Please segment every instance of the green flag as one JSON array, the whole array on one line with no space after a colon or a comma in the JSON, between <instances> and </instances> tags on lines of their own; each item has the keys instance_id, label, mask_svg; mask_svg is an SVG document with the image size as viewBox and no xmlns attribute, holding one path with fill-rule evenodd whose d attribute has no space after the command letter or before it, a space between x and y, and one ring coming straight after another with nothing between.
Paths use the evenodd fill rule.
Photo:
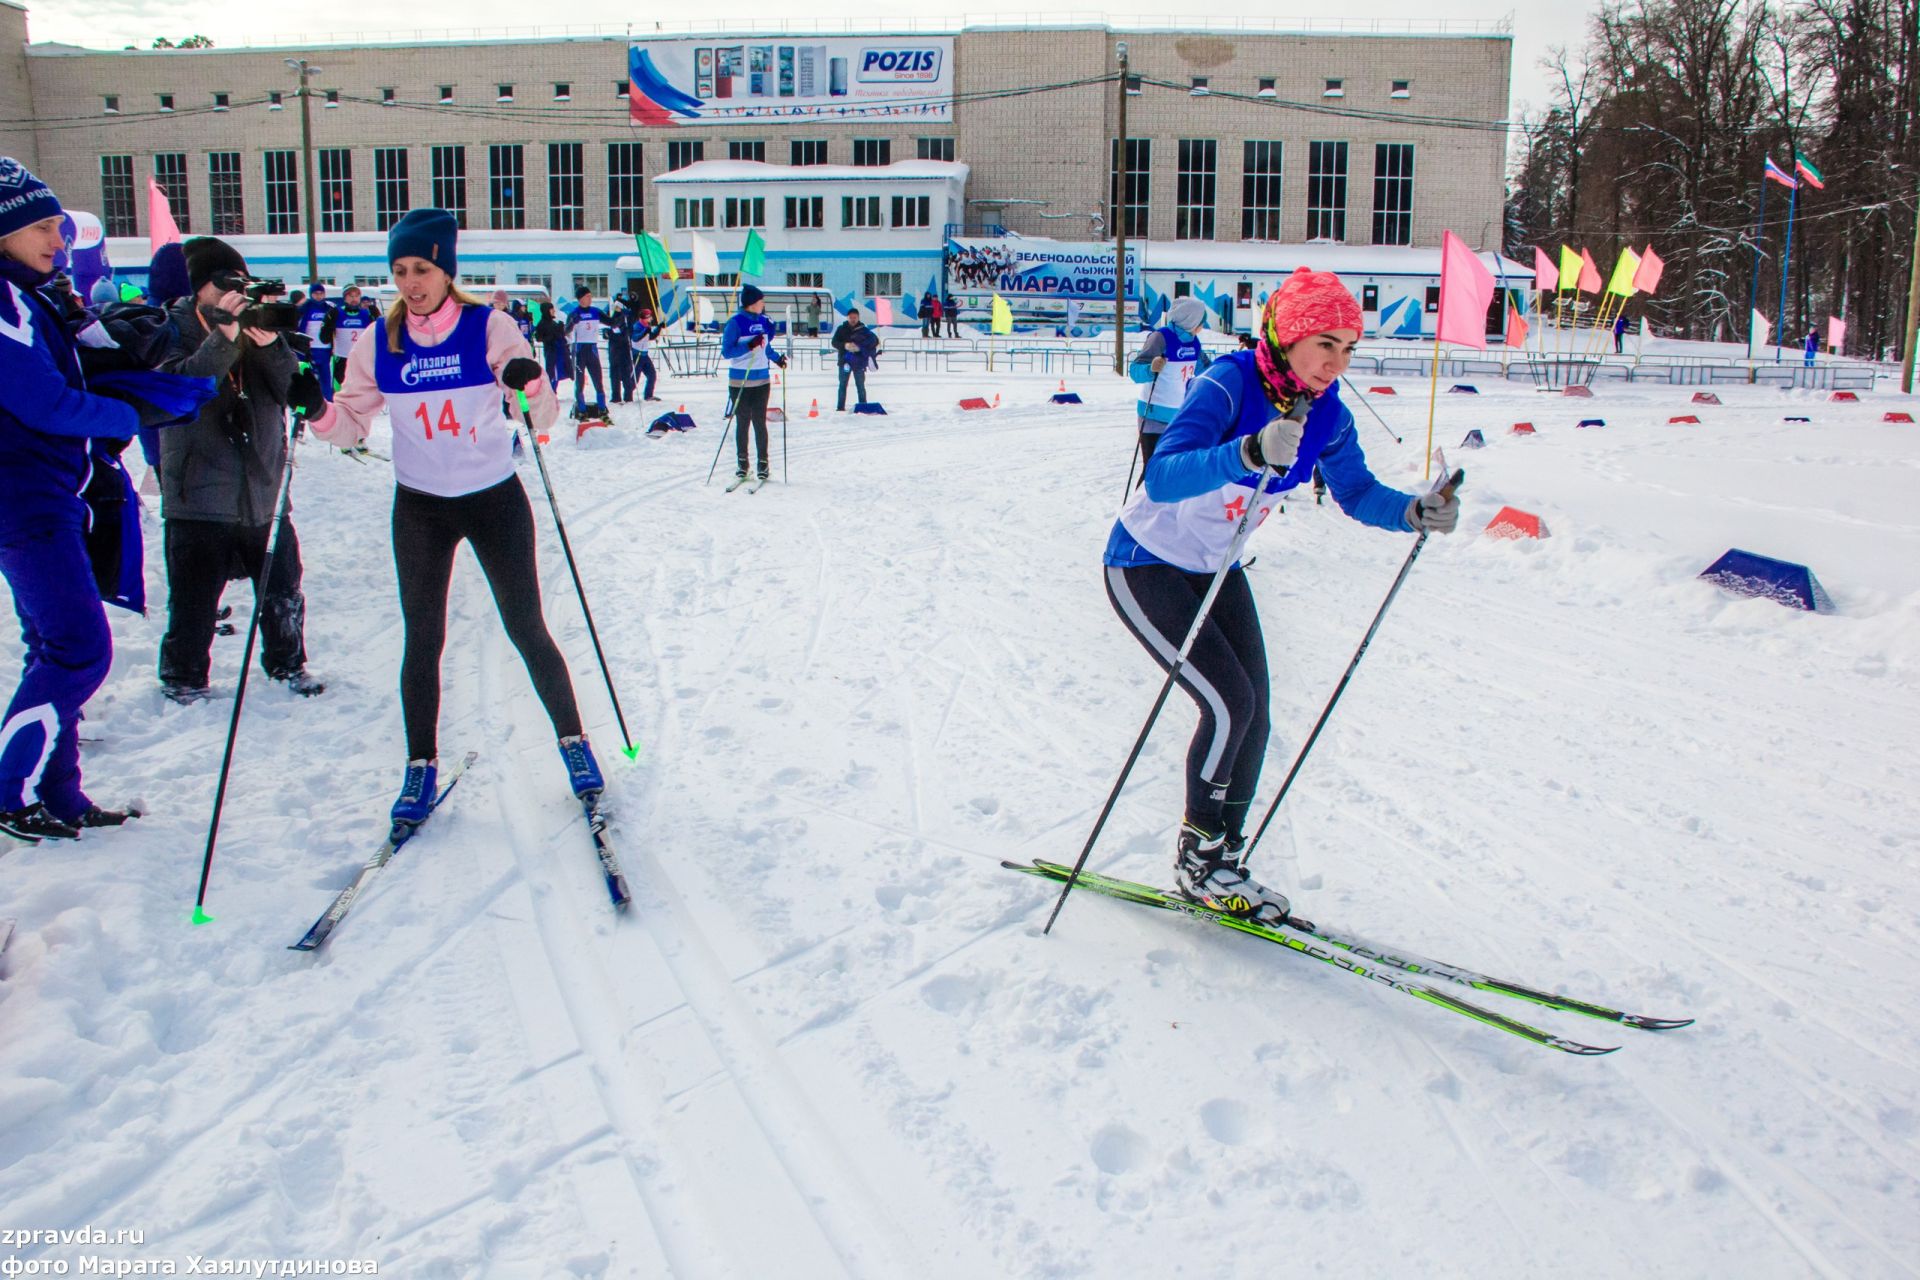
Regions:
<instances>
[{"instance_id":1,"label":"green flag","mask_svg":"<svg viewBox=\"0 0 1920 1280\"><path fill-rule=\"evenodd\" d=\"M740 267L741 274L758 278L765 274L765 244L757 229L750 229L743 251Z\"/></svg>"}]
</instances>

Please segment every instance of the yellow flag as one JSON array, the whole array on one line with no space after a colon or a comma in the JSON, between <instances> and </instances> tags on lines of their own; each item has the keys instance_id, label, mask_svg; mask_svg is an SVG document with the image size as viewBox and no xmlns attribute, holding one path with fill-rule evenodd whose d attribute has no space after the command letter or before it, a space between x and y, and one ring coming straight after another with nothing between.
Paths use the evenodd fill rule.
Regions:
<instances>
[{"instance_id":1,"label":"yellow flag","mask_svg":"<svg viewBox=\"0 0 1920 1280\"><path fill-rule=\"evenodd\" d=\"M669 281L677 281L679 273L672 260L672 253L664 228L657 238L666 257L666 276Z\"/></svg>"},{"instance_id":2,"label":"yellow flag","mask_svg":"<svg viewBox=\"0 0 1920 1280\"><path fill-rule=\"evenodd\" d=\"M993 297L991 315L991 333L995 335L1011 335L1013 327L1013 319L1010 306L997 292Z\"/></svg>"},{"instance_id":3,"label":"yellow flag","mask_svg":"<svg viewBox=\"0 0 1920 1280\"><path fill-rule=\"evenodd\" d=\"M1620 256L1607 287L1608 292L1623 297L1630 297L1636 291L1634 280L1639 267L1639 257L1627 248L1623 248Z\"/></svg>"},{"instance_id":4,"label":"yellow flag","mask_svg":"<svg viewBox=\"0 0 1920 1280\"><path fill-rule=\"evenodd\" d=\"M1582 262L1580 256L1568 247L1563 244L1560 254L1558 289L1563 290L1574 288L1577 284L1581 274Z\"/></svg>"}]
</instances>

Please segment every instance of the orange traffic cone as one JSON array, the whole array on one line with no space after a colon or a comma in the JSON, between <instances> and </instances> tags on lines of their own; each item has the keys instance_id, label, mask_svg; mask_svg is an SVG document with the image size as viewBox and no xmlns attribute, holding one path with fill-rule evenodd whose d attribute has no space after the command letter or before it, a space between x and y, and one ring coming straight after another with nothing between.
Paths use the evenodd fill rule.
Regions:
<instances>
[{"instance_id":1,"label":"orange traffic cone","mask_svg":"<svg viewBox=\"0 0 1920 1280\"><path fill-rule=\"evenodd\" d=\"M681 404L677 406L677 413L683 415L686 413L685 405Z\"/></svg>"},{"instance_id":2,"label":"orange traffic cone","mask_svg":"<svg viewBox=\"0 0 1920 1280\"><path fill-rule=\"evenodd\" d=\"M1065 393L1067 388L1063 377L1060 381L1058 391L1060 393Z\"/></svg>"},{"instance_id":3,"label":"orange traffic cone","mask_svg":"<svg viewBox=\"0 0 1920 1280\"><path fill-rule=\"evenodd\" d=\"M811 419L819 417L818 401L815 397L812 401L807 417Z\"/></svg>"},{"instance_id":4,"label":"orange traffic cone","mask_svg":"<svg viewBox=\"0 0 1920 1280\"><path fill-rule=\"evenodd\" d=\"M996 392L993 403L993 408L997 408L1000 406L1001 398L1000 394Z\"/></svg>"}]
</instances>

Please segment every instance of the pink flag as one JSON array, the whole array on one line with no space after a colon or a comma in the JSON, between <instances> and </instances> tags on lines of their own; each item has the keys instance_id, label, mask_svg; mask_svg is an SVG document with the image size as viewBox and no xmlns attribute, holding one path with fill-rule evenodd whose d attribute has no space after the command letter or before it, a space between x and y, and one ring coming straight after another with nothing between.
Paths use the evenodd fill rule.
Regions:
<instances>
[{"instance_id":1,"label":"pink flag","mask_svg":"<svg viewBox=\"0 0 1920 1280\"><path fill-rule=\"evenodd\" d=\"M1847 325L1843 319L1830 316L1827 325L1827 344L1830 351L1836 354L1841 353L1844 346Z\"/></svg>"},{"instance_id":2,"label":"pink flag","mask_svg":"<svg viewBox=\"0 0 1920 1280\"><path fill-rule=\"evenodd\" d=\"M150 254L156 252L163 245L181 242L183 237L171 214L169 201L157 182L149 178L149 208Z\"/></svg>"},{"instance_id":3,"label":"pink flag","mask_svg":"<svg viewBox=\"0 0 1920 1280\"><path fill-rule=\"evenodd\" d=\"M1581 271L1578 280L1578 290L1584 293L1599 292L1603 286L1602 278L1593 259L1588 251L1583 248L1580 253Z\"/></svg>"},{"instance_id":4,"label":"pink flag","mask_svg":"<svg viewBox=\"0 0 1920 1280\"><path fill-rule=\"evenodd\" d=\"M875 296L874 300L875 326L891 326L893 322L893 316L891 303L889 299Z\"/></svg>"},{"instance_id":5,"label":"pink flag","mask_svg":"<svg viewBox=\"0 0 1920 1280\"><path fill-rule=\"evenodd\" d=\"M1493 298L1495 283L1492 273L1458 237L1448 231L1443 233L1440 294L1437 322L1437 340L1486 349L1487 313Z\"/></svg>"},{"instance_id":6,"label":"pink flag","mask_svg":"<svg viewBox=\"0 0 1920 1280\"><path fill-rule=\"evenodd\" d=\"M1641 256L1639 265L1633 279L1633 285L1637 291L1649 294L1654 293L1663 274L1664 263L1649 245Z\"/></svg>"},{"instance_id":7,"label":"pink flag","mask_svg":"<svg viewBox=\"0 0 1920 1280\"><path fill-rule=\"evenodd\" d=\"M1559 274L1557 265L1542 249L1535 247L1536 269L1536 290L1551 291L1558 289Z\"/></svg>"},{"instance_id":8,"label":"pink flag","mask_svg":"<svg viewBox=\"0 0 1920 1280\"><path fill-rule=\"evenodd\" d=\"M1524 348L1530 327L1510 303L1508 309L1508 321L1505 345L1511 348Z\"/></svg>"}]
</instances>

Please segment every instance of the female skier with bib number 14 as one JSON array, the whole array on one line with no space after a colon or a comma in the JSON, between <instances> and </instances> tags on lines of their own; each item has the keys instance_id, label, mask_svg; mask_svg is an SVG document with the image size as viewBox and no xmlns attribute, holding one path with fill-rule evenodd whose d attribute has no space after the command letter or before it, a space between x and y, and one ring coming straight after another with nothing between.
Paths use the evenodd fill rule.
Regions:
<instances>
[{"instance_id":1,"label":"female skier with bib number 14","mask_svg":"<svg viewBox=\"0 0 1920 1280\"><path fill-rule=\"evenodd\" d=\"M566 662L542 617L531 506L512 463L513 426L503 410L503 398L525 391L537 431L548 431L558 415L558 402L513 319L462 292L455 283L457 225L452 213L429 208L408 212L389 232L388 256L399 297L365 339L355 344L330 411L311 425L317 438L344 448L361 442L383 403L393 424L392 456L397 485L392 515L393 547L405 633L400 686L408 756L403 788L391 811L396 825L424 822L436 798L439 665L445 639L447 601L455 550L468 540L484 573L510 639L522 657L559 740L560 753L576 796L601 792L604 782L583 730Z\"/></svg>"},{"instance_id":2,"label":"female skier with bib number 14","mask_svg":"<svg viewBox=\"0 0 1920 1280\"><path fill-rule=\"evenodd\" d=\"M1362 331L1361 307L1335 275L1302 268L1268 299L1254 348L1229 353L1193 382L1111 532L1105 555L1107 595L1121 620L1164 670L1170 667L1250 502L1262 522L1279 495L1309 481L1317 463L1341 509L1360 522L1389 530L1451 532L1458 520L1459 502L1449 492L1415 496L1378 482L1366 465L1351 414L1340 403L1336 389ZM1177 840L1175 886L1192 901L1271 925L1284 921L1291 907L1286 897L1253 879L1241 863L1245 825L1269 733L1269 683L1264 641L1245 574L1237 563L1228 573L1177 681L1200 708L1200 725L1187 754L1185 812ZM1255 489L1263 466L1272 470L1262 492Z\"/></svg>"}]
</instances>

